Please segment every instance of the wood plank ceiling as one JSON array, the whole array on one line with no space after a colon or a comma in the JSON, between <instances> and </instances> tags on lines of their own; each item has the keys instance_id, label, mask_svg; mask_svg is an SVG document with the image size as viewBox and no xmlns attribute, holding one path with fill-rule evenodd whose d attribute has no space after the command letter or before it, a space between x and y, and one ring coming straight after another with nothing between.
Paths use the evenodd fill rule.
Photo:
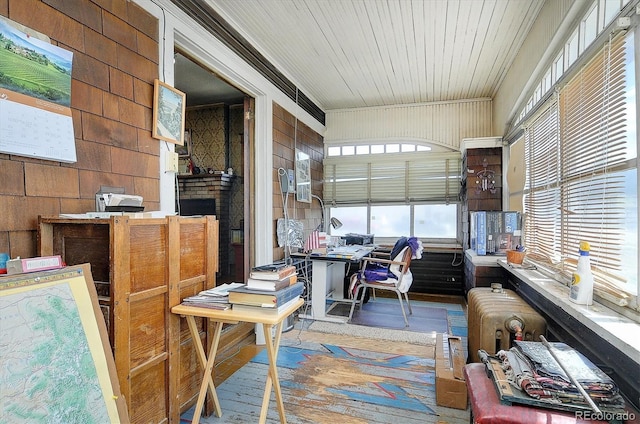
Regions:
<instances>
[{"instance_id":1,"label":"wood plank ceiling","mask_svg":"<svg viewBox=\"0 0 640 424\"><path fill-rule=\"evenodd\" d=\"M545 0L204 0L227 21L274 65L325 111L341 109L493 97L541 8Z\"/></svg>"}]
</instances>

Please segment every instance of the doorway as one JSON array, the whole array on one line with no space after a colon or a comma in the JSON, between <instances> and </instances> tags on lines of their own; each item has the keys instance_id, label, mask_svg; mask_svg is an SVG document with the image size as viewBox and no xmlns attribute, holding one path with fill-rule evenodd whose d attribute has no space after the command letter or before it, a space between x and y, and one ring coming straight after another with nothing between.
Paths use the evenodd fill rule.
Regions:
<instances>
[{"instance_id":1,"label":"doorway","mask_svg":"<svg viewBox=\"0 0 640 424\"><path fill-rule=\"evenodd\" d=\"M180 199L215 199L215 213L219 222L219 262L218 281L244 281L250 254L248 250L250 214L250 157L253 128L252 109L253 99L184 53L179 51L174 54L175 87L186 94L186 106L185 129L190 144L182 149L176 187L176 201L179 212Z\"/></svg>"}]
</instances>

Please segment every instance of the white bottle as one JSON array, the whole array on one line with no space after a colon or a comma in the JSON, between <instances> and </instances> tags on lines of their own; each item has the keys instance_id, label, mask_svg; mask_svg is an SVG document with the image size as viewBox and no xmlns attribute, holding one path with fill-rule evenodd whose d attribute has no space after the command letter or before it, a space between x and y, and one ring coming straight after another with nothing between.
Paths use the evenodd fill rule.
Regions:
<instances>
[{"instance_id":1,"label":"white bottle","mask_svg":"<svg viewBox=\"0 0 640 424\"><path fill-rule=\"evenodd\" d=\"M588 305L592 305L593 301L593 289L594 281L590 263L590 247L589 243L585 241L580 241L579 255L576 271L573 273L570 294L570 300L577 304Z\"/></svg>"}]
</instances>

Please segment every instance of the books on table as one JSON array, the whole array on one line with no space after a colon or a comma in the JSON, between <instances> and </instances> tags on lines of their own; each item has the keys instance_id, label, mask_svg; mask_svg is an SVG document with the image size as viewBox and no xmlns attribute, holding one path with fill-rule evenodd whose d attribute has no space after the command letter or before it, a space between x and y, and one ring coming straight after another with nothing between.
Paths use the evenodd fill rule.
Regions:
<instances>
[{"instance_id":1,"label":"books on table","mask_svg":"<svg viewBox=\"0 0 640 424\"><path fill-rule=\"evenodd\" d=\"M257 309L262 313L266 313L270 314L277 315L281 313L295 303L300 298L297 296L277 307L273 307L269 308L265 307L259 307L250 305L242 304L233 304L231 309L237 312L242 312L255 313Z\"/></svg>"},{"instance_id":2,"label":"books on table","mask_svg":"<svg viewBox=\"0 0 640 424\"><path fill-rule=\"evenodd\" d=\"M267 291L272 292L277 291L295 284L297 281L297 274L295 273L278 280L267 280L248 277L246 287L250 289L256 290Z\"/></svg>"},{"instance_id":3,"label":"books on table","mask_svg":"<svg viewBox=\"0 0 640 424\"><path fill-rule=\"evenodd\" d=\"M280 280L286 277L291 275L296 274L296 270L295 266L291 265L279 264L273 264L269 265L265 265L252 268L249 277L254 279L265 280Z\"/></svg>"},{"instance_id":4,"label":"books on table","mask_svg":"<svg viewBox=\"0 0 640 424\"><path fill-rule=\"evenodd\" d=\"M212 309L225 310L231 307L229 300L229 291L244 286L242 283L226 283L200 292L196 295L187 297L182 300L182 305L208 308Z\"/></svg>"},{"instance_id":5,"label":"books on table","mask_svg":"<svg viewBox=\"0 0 640 424\"><path fill-rule=\"evenodd\" d=\"M239 304L256 307L276 309L292 299L298 299L303 292L304 288L303 282L298 282L285 288L272 292L268 292L250 289L245 286L235 288L229 291L229 303L235 306Z\"/></svg>"}]
</instances>

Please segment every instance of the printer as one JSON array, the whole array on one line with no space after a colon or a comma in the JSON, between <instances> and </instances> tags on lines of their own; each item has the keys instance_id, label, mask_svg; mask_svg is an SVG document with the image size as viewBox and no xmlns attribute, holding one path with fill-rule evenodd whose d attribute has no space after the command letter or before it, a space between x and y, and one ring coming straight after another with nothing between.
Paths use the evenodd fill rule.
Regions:
<instances>
[{"instance_id":1,"label":"printer","mask_svg":"<svg viewBox=\"0 0 640 424\"><path fill-rule=\"evenodd\" d=\"M361 234L349 233L341 237L345 242L346 245L370 245L374 243L374 234Z\"/></svg>"}]
</instances>

